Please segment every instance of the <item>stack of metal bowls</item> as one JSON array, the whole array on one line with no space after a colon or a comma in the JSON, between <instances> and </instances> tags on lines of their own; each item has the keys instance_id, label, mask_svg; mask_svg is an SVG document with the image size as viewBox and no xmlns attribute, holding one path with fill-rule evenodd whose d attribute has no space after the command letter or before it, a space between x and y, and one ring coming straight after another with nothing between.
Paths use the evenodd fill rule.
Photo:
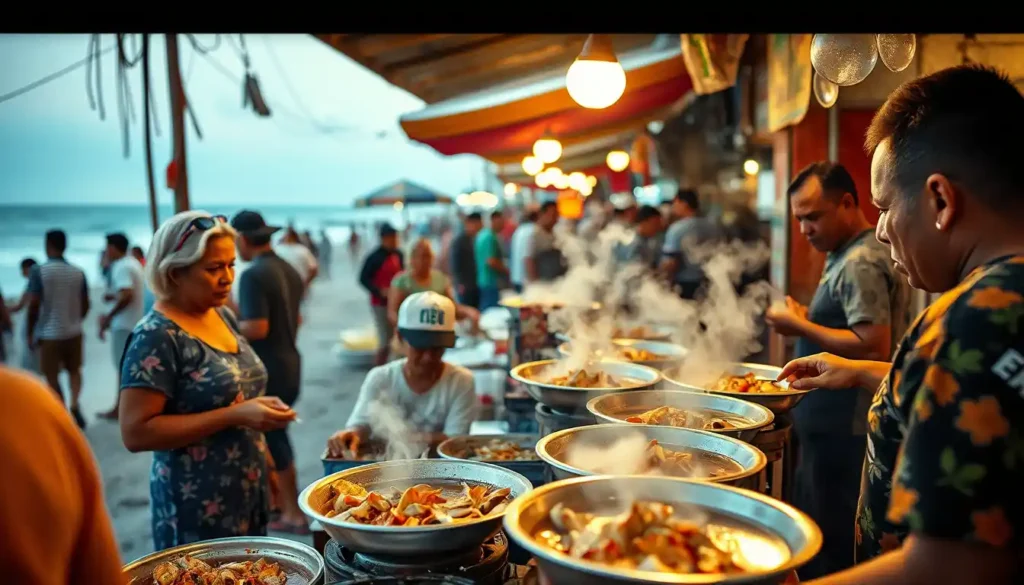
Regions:
<instances>
[{"instance_id":1,"label":"stack of metal bowls","mask_svg":"<svg viewBox=\"0 0 1024 585\"><path fill-rule=\"evenodd\" d=\"M538 441L536 448L538 454L551 468L555 479L560 479L605 474L621 475L623 469L630 470L642 467L638 464L646 455L643 451L649 441L655 441L666 450L686 452L694 458L697 475L690 479L720 483L753 489L760 489L760 474L767 463L765 455L756 447L734 438L709 432L668 426L612 424L586 426L565 430L547 436ZM612 452L616 445L620 448L635 437L636 453ZM580 455L585 448L591 453L604 453L609 455L598 459ZM713 478L709 473L710 468L720 464L725 472ZM651 471L660 475L660 469Z\"/></svg>"},{"instance_id":2,"label":"stack of metal bowls","mask_svg":"<svg viewBox=\"0 0 1024 585\"><path fill-rule=\"evenodd\" d=\"M269 537L236 537L209 540L167 549L145 556L124 566L123 571L129 585L140 585L153 583L153 570L160 565L188 555L215 567L232 562L264 560L279 564L288 576L288 585L321 585L324 581L324 560L314 548L305 544L285 539Z\"/></svg>"}]
</instances>

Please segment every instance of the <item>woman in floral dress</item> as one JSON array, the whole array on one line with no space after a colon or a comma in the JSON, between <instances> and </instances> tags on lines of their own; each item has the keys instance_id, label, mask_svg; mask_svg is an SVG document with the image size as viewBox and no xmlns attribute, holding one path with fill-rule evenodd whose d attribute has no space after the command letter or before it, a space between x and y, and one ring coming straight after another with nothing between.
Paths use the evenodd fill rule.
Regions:
<instances>
[{"instance_id":1,"label":"woman in floral dress","mask_svg":"<svg viewBox=\"0 0 1024 585\"><path fill-rule=\"evenodd\" d=\"M150 483L153 539L156 550L213 538L265 534L269 511L267 452L262 432L285 427L296 414L277 398L264 396L267 377L265 367L241 334L233 315L222 306L228 301L234 276L235 234L223 218L203 212L183 212L166 221L155 235L148 254L147 279L158 300L134 330L123 360L119 418L123 440L130 451L154 451Z\"/></svg>"}]
</instances>

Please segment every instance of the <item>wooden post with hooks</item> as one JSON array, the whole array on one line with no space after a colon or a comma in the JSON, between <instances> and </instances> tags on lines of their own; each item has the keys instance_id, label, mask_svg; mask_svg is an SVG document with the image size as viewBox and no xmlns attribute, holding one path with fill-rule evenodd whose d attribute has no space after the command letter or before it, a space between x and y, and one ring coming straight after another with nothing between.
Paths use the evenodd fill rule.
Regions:
<instances>
[{"instance_id":1,"label":"wooden post with hooks","mask_svg":"<svg viewBox=\"0 0 1024 585\"><path fill-rule=\"evenodd\" d=\"M186 139L184 117L186 105L181 76L177 33L165 34L168 69L168 84L171 100L171 119L173 142L173 159L176 165L175 204L175 214L190 209L187 166L186 161Z\"/></svg>"}]
</instances>

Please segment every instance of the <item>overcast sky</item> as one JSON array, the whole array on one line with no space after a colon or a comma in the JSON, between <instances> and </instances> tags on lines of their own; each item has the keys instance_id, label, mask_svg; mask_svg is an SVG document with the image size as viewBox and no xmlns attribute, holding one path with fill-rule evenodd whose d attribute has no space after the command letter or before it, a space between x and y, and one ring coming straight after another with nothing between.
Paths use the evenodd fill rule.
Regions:
<instances>
[{"instance_id":1,"label":"overcast sky","mask_svg":"<svg viewBox=\"0 0 1024 585\"><path fill-rule=\"evenodd\" d=\"M204 57L194 51L184 35L180 37L182 74L203 135L202 141L189 130L188 157L191 195L195 203L223 203L347 205L353 198L404 177L445 193L456 194L483 181L483 161L475 156L444 157L405 138L397 123L400 114L422 108L421 100L397 88L308 35L253 35L245 36L253 65L274 115L267 120L241 108L243 67L235 34L231 44L223 35L219 48ZM117 111L115 52L102 56L103 96L106 120L89 107L85 67L0 104L0 203L145 203L147 198L142 136L141 64L128 72L137 120L129 127L131 156L124 160ZM88 35L0 35L0 96L85 58ZM171 157L164 36L152 35L152 74L160 136L154 138L154 158L160 201L172 200L164 184L164 170ZM114 34L101 35L103 49L114 45ZM213 46L214 35L196 36L205 47ZM218 70L211 60L221 64L234 78Z\"/></svg>"}]
</instances>

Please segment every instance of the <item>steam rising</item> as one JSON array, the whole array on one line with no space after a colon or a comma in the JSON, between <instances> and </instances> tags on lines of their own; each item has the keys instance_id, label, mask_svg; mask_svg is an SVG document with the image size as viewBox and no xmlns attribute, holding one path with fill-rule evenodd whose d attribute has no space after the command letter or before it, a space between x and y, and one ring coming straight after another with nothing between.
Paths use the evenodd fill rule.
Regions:
<instances>
[{"instance_id":1,"label":"steam rising","mask_svg":"<svg viewBox=\"0 0 1024 585\"><path fill-rule=\"evenodd\" d=\"M387 391L379 391L375 400L369 404L367 412L372 436L385 442L385 451L383 459L387 461L413 459L421 457L429 447L420 439L416 429L410 425L406 414L391 398Z\"/></svg>"}]
</instances>

